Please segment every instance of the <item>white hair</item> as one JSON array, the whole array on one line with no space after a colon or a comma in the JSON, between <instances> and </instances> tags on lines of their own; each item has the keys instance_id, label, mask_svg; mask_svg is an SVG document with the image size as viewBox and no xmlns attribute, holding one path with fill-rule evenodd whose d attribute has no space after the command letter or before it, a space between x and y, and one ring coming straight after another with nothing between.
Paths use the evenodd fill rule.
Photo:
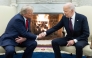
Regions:
<instances>
[{"instance_id":1,"label":"white hair","mask_svg":"<svg viewBox=\"0 0 92 58\"><path fill-rule=\"evenodd\" d=\"M70 2L67 3L63 6L68 6L70 10L74 10L75 12L75 8L74 4L73 4Z\"/></svg>"},{"instance_id":2,"label":"white hair","mask_svg":"<svg viewBox=\"0 0 92 58\"><path fill-rule=\"evenodd\" d=\"M33 12L33 8L31 6L27 5L25 7L24 5L21 9L20 14L22 14L22 15L27 13L27 10L32 10Z\"/></svg>"}]
</instances>

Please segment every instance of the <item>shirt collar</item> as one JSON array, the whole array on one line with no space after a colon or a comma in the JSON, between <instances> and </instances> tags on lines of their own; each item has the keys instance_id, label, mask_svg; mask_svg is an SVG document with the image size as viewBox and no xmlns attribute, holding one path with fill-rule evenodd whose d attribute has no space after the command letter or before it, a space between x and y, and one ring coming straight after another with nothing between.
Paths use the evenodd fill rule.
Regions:
<instances>
[{"instance_id":1,"label":"shirt collar","mask_svg":"<svg viewBox=\"0 0 92 58\"><path fill-rule=\"evenodd\" d=\"M73 15L73 16L70 18L75 19L75 11Z\"/></svg>"},{"instance_id":2,"label":"shirt collar","mask_svg":"<svg viewBox=\"0 0 92 58\"><path fill-rule=\"evenodd\" d=\"M23 17L26 22L26 19L23 15Z\"/></svg>"}]
</instances>

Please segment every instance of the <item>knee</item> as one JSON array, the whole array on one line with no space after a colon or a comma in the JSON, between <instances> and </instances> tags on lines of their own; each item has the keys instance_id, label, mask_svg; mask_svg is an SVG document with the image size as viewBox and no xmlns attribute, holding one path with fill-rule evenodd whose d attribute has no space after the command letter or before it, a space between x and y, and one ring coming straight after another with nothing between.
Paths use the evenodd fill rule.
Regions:
<instances>
[{"instance_id":1,"label":"knee","mask_svg":"<svg viewBox=\"0 0 92 58\"><path fill-rule=\"evenodd\" d=\"M29 47L32 46L30 47L36 48L37 44L37 42L35 40L33 43L29 45Z\"/></svg>"},{"instance_id":2,"label":"knee","mask_svg":"<svg viewBox=\"0 0 92 58\"><path fill-rule=\"evenodd\" d=\"M76 44L75 48L76 46L76 49L82 49L84 47L80 44Z\"/></svg>"},{"instance_id":3,"label":"knee","mask_svg":"<svg viewBox=\"0 0 92 58\"><path fill-rule=\"evenodd\" d=\"M6 48L6 53L11 54L15 53L15 49L13 48Z\"/></svg>"},{"instance_id":4,"label":"knee","mask_svg":"<svg viewBox=\"0 0 92 58\"><path fill-rule=\"evenodd\" d=\"M37 46L37 42L36 41L32 44L35 48Z\"/></svg>"},{"instance_id":5,"label":"knee","mask_svg":"<svg viewBox=\"0 0 92 58\"><path fill-rule=\"evenodd\" d=\"M58 42L55 40L56 39L52 40L52 45L54 45Z\"/></svg>"}]
</instances>

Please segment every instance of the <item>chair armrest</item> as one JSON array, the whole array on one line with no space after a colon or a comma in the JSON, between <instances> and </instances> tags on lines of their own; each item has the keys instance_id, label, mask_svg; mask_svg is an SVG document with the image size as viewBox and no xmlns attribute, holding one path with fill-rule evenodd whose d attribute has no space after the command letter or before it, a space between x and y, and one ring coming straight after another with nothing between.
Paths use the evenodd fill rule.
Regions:
<instances>
[{"instance_id":1,"label":"chair armrest","mask_svg":"<svg viewBox=\"0 0 92 58\"><path fill-rule=\"evenodd\" d=\"M65 33L66 32L62 31L63 37L65 37Z\"/></svg>"},{"instance_id":2,"label":"chair armrest","mask_svg":"<svg viewBox=\"0 0 92 58\"><path fill-rule=\"evenodd\" d=\"M91 41L90 47L92 50L92 39Z\"/></svg>"},{"instance_id":3,"label":"chair armrest","mask_svg":"<svg viewBox=\"0 0 92 58\"><path fill-rule=\"evenodd\" d=\"M67 33L66 32L65 28L63 27L62 31L63 37L65 37Z\"/></svg>"}]
</instances>

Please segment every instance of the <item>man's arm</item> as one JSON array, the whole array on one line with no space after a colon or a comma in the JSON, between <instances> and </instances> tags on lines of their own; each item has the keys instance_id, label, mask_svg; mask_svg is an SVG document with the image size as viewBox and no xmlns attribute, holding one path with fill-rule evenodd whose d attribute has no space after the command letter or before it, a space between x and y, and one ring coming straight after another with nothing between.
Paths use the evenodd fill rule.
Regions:
<instances>
[{"instance_id":1,"label":"man's arm","mask_svg":"<svg viewBox=\"0 0 92 58\"><path fill-rule=\"evenodd\" d=\"M82 22L81 21L82 27L82 35L81 35L75 39L78 41L81 40L85 40L86 37L87 39L90 33L89 30L89 28L87 19L84 15Z\"/></svg>"},{"instance_id":2,"label":"man's arm","mask_svg":"<svg viewBox=\"0 0 92 58\"><path fill-rule=\"evenodd\" d=\"M38 36L41 38L47 36L52 33L58 30L63 27L63 21L64 17L62 17L62 18L59 22L58 24L44 32L40 33Z\"/></svg>"},{"instance_id":3,"label":"man's arm","mask_svg":"<svg viewBox=\"0 0 92 58\"><path fill-rule=\"evenodd\" d=\"M52 33L58 30L64 26L63 24L65 23L63 23L64 17L62 17L62 19L54 26L46 31L46 36L47 36Z\"/></svg>"},{"instance_id":4,"label":"man's arm","mask_svg":"<svg viewBox=\"0 0 92 58\"><path fill-rule=\"evenodd\" d=\"M23 26L23 21L19 19L16 19L13 26L14 26L14 27L17 31L18 32L24 37L35 40L37 36L31 33L32 32L27 32L27 31L24 25Z\"/></svg>"}]
</instances>

